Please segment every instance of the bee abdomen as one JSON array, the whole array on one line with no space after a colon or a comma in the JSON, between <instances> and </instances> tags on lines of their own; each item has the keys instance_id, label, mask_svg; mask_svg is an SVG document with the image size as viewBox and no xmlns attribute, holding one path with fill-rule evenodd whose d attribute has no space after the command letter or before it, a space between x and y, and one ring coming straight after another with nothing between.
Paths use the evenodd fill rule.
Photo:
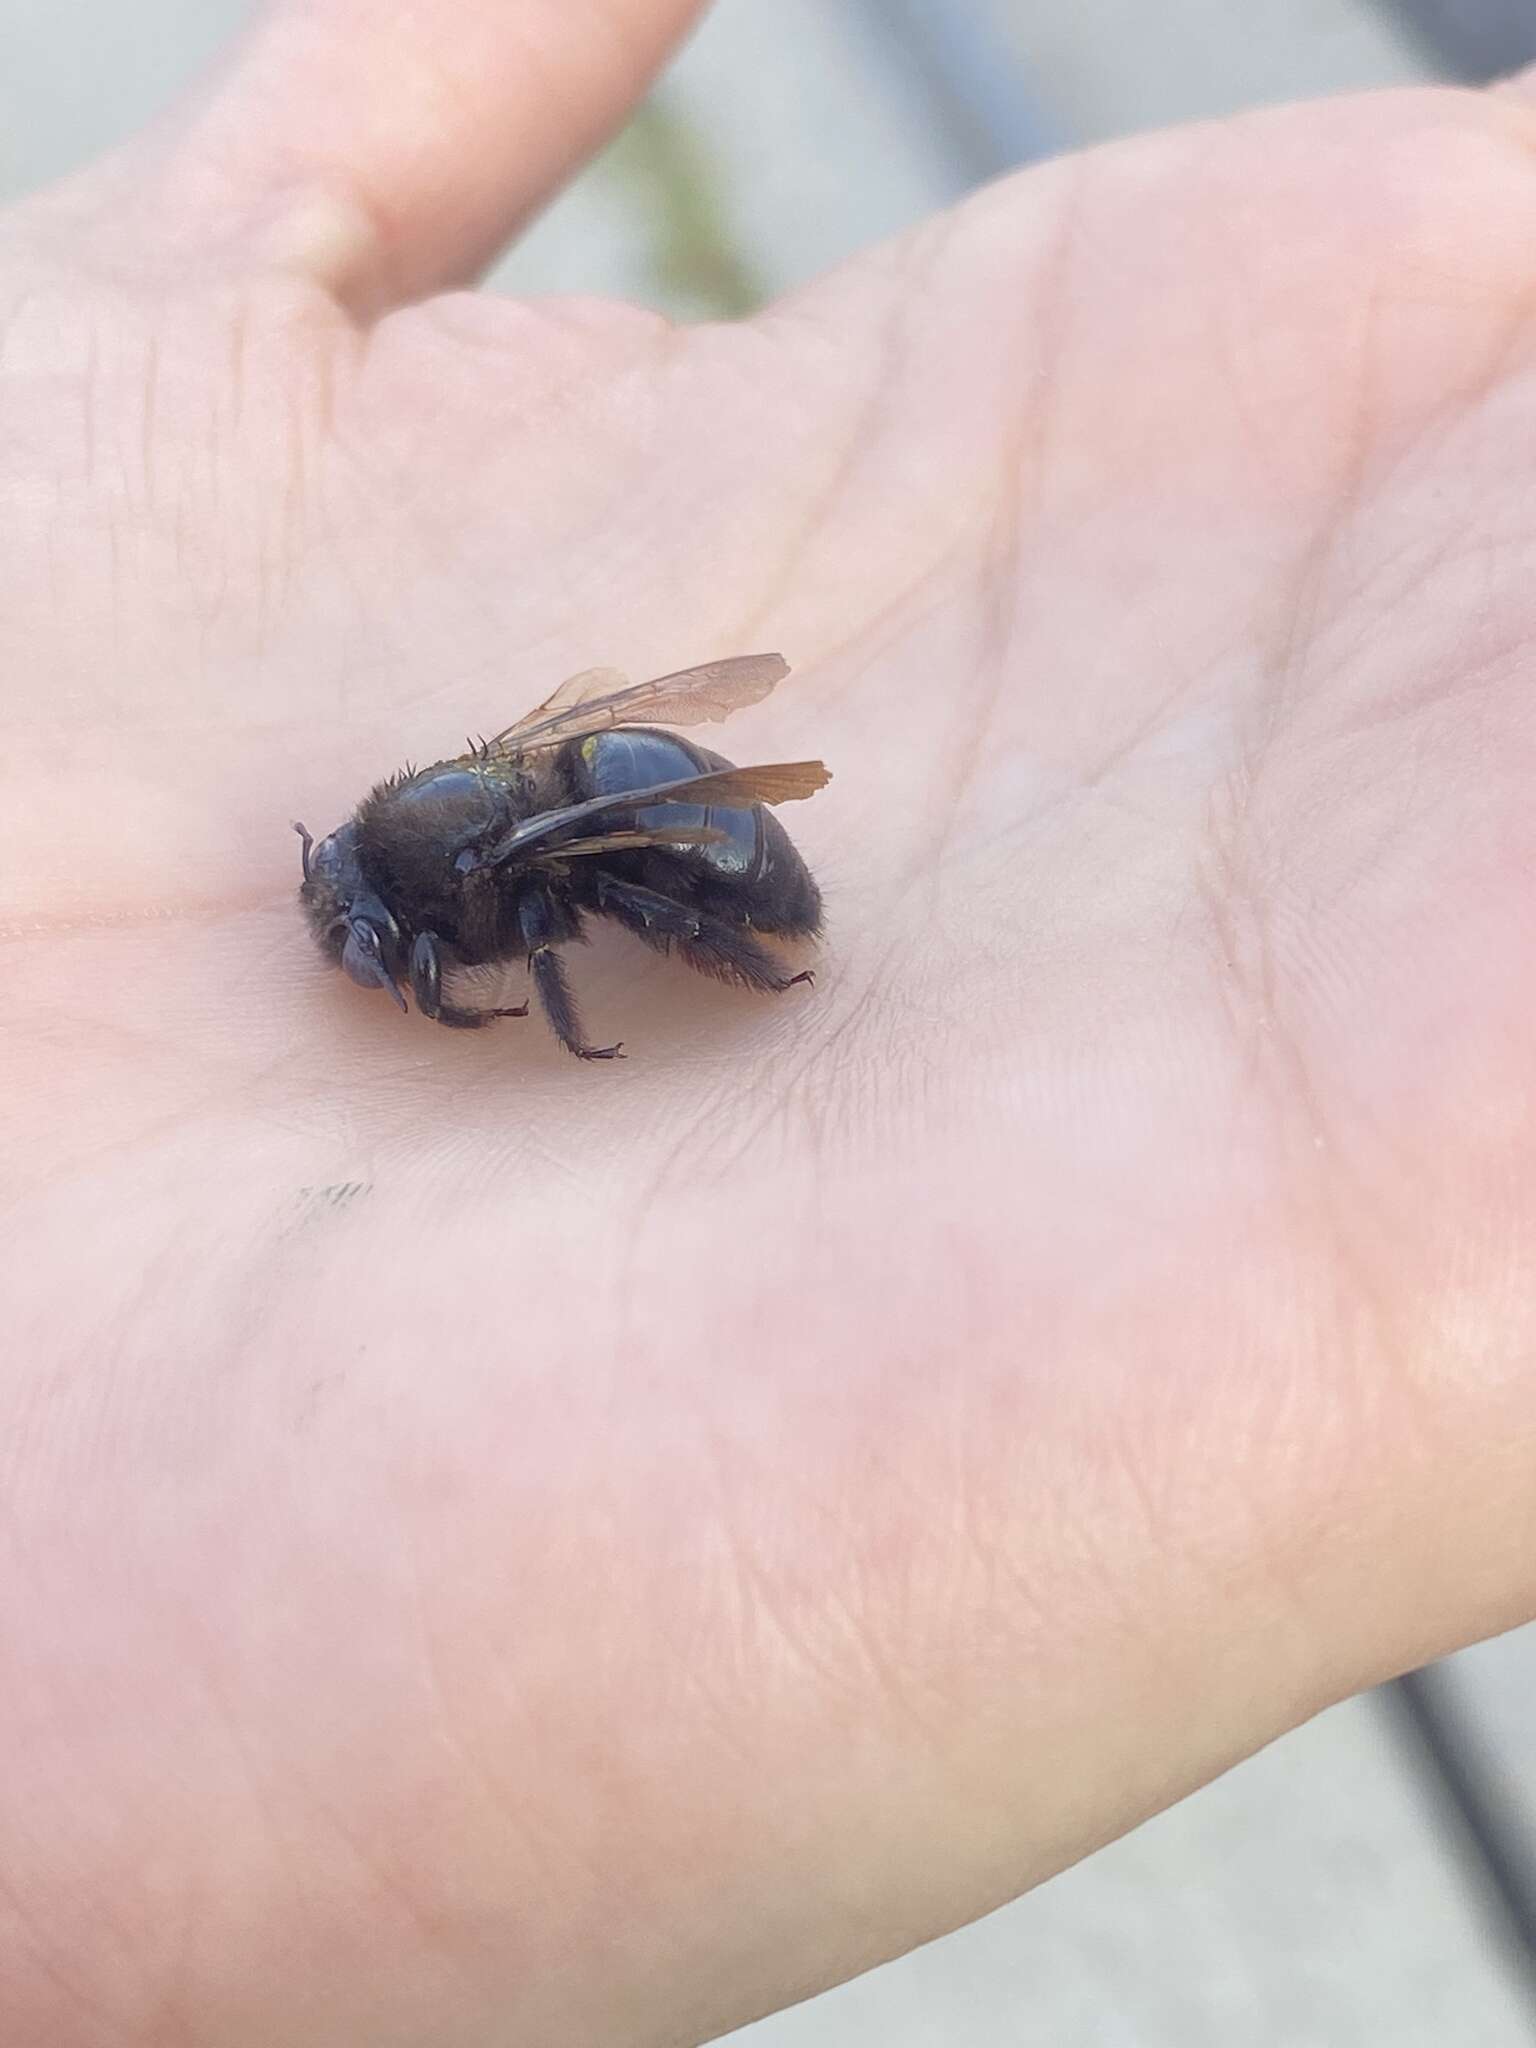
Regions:
<instances>
[{"instance_id":1,"label":"bee abdomen","mask_svg":"<svg viewBox=\"0 0 1536 2048\"><path fill-rule=\"evenodd\" d=\"M729 767L731 763L670 733L642 728L602 733L583 740L579 745L580 768L578 774L583 796L616 795L696 773ZM678 849L675 857L713 870L723 878L755 878L763 867L766 849L762 808L670 804L639 807L634 814L636 825L700 826L720 836L692 849Z\"/></svg>"}]
</instances>

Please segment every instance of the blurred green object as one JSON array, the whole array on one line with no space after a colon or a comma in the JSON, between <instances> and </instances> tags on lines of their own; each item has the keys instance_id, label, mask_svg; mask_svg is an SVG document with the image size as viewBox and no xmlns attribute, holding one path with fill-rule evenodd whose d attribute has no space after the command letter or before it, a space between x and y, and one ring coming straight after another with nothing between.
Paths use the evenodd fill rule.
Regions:
<instances>
[{"instance_id":1,"label":"blurred green object","mask_svg":"<svg viewBox=\"0 0 1536 2048\"><path fill-rule=\"evenodd\" d=\"M649 245L645 266L666 298L704 317L740 318L759 308L767 294L750 263L731 237L721 193L722 178L697 130L663 93L647 100L606 153L602 166L604 177L618 184L639 236Z\"/></svg>"}]
</instances>

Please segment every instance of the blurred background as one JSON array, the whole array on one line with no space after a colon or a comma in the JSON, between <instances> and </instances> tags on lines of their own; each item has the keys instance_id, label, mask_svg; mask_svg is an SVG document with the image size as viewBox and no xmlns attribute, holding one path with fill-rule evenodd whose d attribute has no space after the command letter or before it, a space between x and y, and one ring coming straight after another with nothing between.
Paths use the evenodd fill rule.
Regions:
<instances>
[{"instance_id":1,"label":"blurred background","mask_svg":"<svg viewBox=\"0 0 1536 2048\"><path fill-rule=\"evenodd\" d=\"M1332 1712L1017 1905L854 1984L731 2037L734 2048L1319 2048L1529 2048L1536 2039L1536 1631L1522 1631ZM998 174L1064 148L1271 101L1436 80L1482 81L1536 57L1536 0L723 0L631 126L492 273L491 289L525 292L588 290L632 296L685 318L736 314ZM247 0L0 0L0 200L30 191L131 130L189 79L248 13Z\"/></svg>"}]
</instances>

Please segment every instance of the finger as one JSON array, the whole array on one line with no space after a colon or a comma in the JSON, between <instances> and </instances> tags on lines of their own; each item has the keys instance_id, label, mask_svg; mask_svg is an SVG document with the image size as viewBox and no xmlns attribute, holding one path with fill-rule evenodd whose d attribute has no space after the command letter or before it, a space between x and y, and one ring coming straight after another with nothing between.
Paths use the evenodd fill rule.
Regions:
<instances>
[{"instance_id":1,"label":"finger","mask_svg":"<svg viewBox=\"0 0 1536 2048\"><path fill-rule=\"evenodd\" d=\"M258 221L264 241L360 306L375 309L471 276L627 113L704 0L271 0L215 84L194 107L171 149L180 206L204 207L226 235L231 218Z\"/></svg>"}]
</instances>

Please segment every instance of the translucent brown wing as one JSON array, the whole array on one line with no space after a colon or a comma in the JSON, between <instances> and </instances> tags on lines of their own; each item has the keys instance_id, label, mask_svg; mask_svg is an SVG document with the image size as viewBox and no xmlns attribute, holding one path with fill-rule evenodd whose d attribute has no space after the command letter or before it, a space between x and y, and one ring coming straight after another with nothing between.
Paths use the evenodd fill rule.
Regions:
<instances>
[{"instance_id":1,"label":"translucent brown wing","mask_svg":"<svg viewBox=\"0 0 1536 2048\"><path fill-rule=\"evenodd\" d=\"M551 858L557 854L560 859L600 855L612 852L635 851L664 846L696 847L725 842L727 835L719 830L700 825L626 830L622 829L595 836L559 842L558 846L548 849Z\"/></svg>"},{"instance_id":2,"label":"translucent brown wing","mask_svg":"<svg viewBox=\"0 0 1536 2048\"><path fill-rule=\"evenodd\" d=\"M597 821L614 812L631 811L668 801L740 807L761 803L772 805L809 798L831 781L830 772L820 760L721 769L642 788L600 796L530 817L478 856L475 866L491 866L541 850L564 855L566 847L551 843L562 832Z\"/></svg>"},{"instance_id":3,"label":"translucent brown wing","mask_svg":"<svg viewBox=\"0 0 1536 2048\"><path fill-rule=\"evenodd\" d=\"M491 755L505 757L643 720L679 726L722 720L743 706L763 699L789 671L783 656L773 653L728 658L633 685L617 669L593 669L568 679L540 706L485 744Z\"/></svg>"}]
</instances>

